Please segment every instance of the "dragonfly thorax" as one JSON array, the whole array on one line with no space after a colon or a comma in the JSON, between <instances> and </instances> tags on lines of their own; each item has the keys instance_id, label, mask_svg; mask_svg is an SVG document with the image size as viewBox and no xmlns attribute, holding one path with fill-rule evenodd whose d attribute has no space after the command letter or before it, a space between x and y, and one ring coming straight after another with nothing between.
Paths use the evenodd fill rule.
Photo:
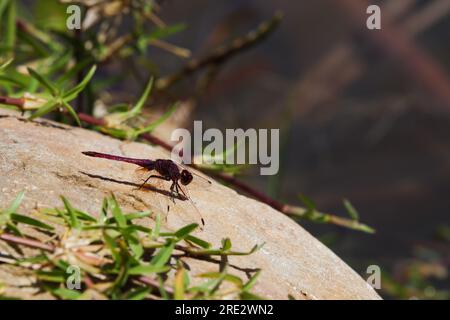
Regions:
<instances>
[{"instance_id":1,"label":"dragonfly thorax","mask_svg":"<svg viewBox=\"0 0 450 320\"><path fill-rule=\"evenodd\" d=\"M173 181L177 181L181 178L181 174L179 168L173 161L165 159L159 159L155 161L155 165L154 169L162 176L169 178Z\"/></svg>"}]
</instances>

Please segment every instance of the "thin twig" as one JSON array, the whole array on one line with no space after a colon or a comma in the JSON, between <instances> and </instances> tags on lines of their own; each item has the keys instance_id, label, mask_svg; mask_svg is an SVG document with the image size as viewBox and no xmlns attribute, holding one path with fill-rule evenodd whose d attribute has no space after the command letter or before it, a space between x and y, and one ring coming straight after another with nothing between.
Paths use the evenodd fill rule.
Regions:
<instances>
[{"instance_id":1,"label":"thin twig","mask_svg":"<svg viewBox=\"0 0 450 320\"><path fill-rule=\"evenodd\" d=\"M235 39L228 45L223 45L217 48L203 58L190 60L182 69L171 75L161 78L156 81L156 88L159 90L164 90L171 86L183 78L190 75L206 66L222 64L238 53L250 48L266 38L269 34L273 32L279 24L282 18L282 12L277 12L271 19L260 24L256 29L249 32L243 36Z\"/></svg>"},{"instance_id":2,"label":"thin twig","mask_svg":"<svg viewBox=\"0 0 450 320\"><path fill-rule=\"evenodd\" d=\"M0 233L0 239L6 242L18 244L26 246L31 248L40 249L49 252L53 252L55 251L55 247L51 245L35 240L28 238L15 236L11 234L6 233L2 233L1 235Z\"/></svg>"}]
</instances>

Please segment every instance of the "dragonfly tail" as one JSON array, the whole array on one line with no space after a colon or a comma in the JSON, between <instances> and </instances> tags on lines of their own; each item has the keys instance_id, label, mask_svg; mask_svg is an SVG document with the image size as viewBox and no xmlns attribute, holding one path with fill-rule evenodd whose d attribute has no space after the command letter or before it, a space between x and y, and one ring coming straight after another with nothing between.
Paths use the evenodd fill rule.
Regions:
<instances>
[{"instance_id":1,"label":"dragonfly tail","mask_svg":"<svg viewBox=\"0 0 450 320\"><path fill-rule=\"evenodd\" d=\"M124 157L109 154L96 152L92 151L84 151L83 154L87 156L112 160L130 163L146 168L151 169L153 169L154 164L154 160L144 159L140 159Z\"/></svg>"}]
</instances>

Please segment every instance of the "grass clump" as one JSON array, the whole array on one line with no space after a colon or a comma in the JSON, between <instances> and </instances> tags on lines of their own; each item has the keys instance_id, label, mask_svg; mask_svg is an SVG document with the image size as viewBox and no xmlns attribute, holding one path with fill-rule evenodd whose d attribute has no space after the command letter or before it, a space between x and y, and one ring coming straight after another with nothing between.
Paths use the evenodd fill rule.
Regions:
<instances>
[{"instance_id":1,"label":"grass clump","mask_svg":"<svg viewBox=\"0 0 450 320\"><path fill-rule=\"evenodd\" d=\"M9 207L0 211L0 238L14 253L0 253L0 264L10 264L33 276L34 280L31 286L48 293L58 299L130 299L134 300L153 299L261 299L250 291L261 273L258 269L245 280L228 272L229 266L222 257L234 255L250 255L261 247L256 245L248 252L233 251L230 239L224 238L219 248L215 248L208 242L192 234L199 225L190 224L174 232L162 232L161 227L161 219L156 214L154 227L150 228L138 222L153 215L151 212L124 213L113 195L104 199L100 212L95 216L75 208L62 196L63 208L37 210L34 214L38 219L16 213L25 194L20 193ZM218 263L218 271L192 275L185 257ZM8 298L8 284L1 284L0 289L0 298ZM20 249L24 247L35 249L27 251ZM47 241L37 240L46 237Z\"/></svg>"}]
</instances>

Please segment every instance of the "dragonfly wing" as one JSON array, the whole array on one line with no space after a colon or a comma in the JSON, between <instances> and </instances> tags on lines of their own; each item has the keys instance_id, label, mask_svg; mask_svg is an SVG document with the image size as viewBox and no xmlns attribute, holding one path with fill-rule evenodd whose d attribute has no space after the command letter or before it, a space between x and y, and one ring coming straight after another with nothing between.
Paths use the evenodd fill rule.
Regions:
<instances>
[{"instance_id":1,"label":"dragonfly wing","mask_svg":"<svg viewBox=\"0 0 450 320\"><path fill-rule=\"evenodd\" d=\"M178 167L179 165L180 170L186 170L190 172L193 176L193 180L190 185L193 184L203 188L209 188L212 184L212 182L209 177L199 171L195 172L194 169L181 163L177 161L172 160Z\"/></svg>"},{"instance_id":2,"label":"dragonfly wing","mask_svg":"<svg viewBox=\"0 0 450 320\"><path fill-rule=\"evenodd\" d=\"M188 199L186 199L190 206L196 214L198 218L198 223L202 231L205 224L203 216L198 208L194 202L191 196L187 187L180 184L179 186L180 192L181 194L187 198Z\"/></svg>"}]
</instances>

